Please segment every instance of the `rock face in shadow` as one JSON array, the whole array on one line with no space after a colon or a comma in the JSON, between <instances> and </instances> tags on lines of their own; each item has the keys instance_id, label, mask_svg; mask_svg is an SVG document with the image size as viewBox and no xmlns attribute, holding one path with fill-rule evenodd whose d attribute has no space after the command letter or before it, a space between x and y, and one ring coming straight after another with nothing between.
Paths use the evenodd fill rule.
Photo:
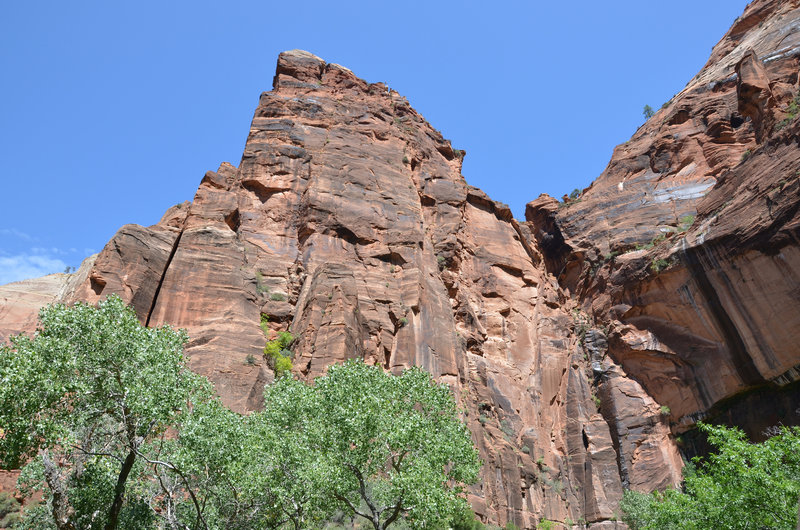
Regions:
<instances>
[{"instance_id":1,"label":"rock face in shadow","mask_svg":"<svg viewBox=\"0 0 800 530\"><path fill-rule=\"evenodd\" d=\"M668 434L675 435L691 429L700 418L739 425L758 437L754 419L770 391L784 403L781 414L766 413L776 423L797 424L800 402L788 407L784 387L800 378L800 228L798 122L800 47L800 10L797 2L753 1L713 51L711 59L694 80L640 128L630 142L617 148L606 171L577 200L562 204L544 195L528 205L526 215L537 241L546 252L546 264L594 323L608 330L609 353L619 369L659 406ZM625 472L637 459L619 443L620 465L624 485L645 490L661 485L669 474L662 472L639 482ZM607 416L611 425L622 415L615 411ZM738 410L739 421L722 411ZM614 375L602 381L600 388L613 383Z\"/></svg>"},{"instance_id":2,"label":"rock face in shadow","mask_svg":"<svg viewBox=\"0 0 800 530\"><path fill-rule=\"evenodd\" d=\"M293 332L293 374L310 382L334 363L356 357L394 372L418 364L452 387L485 463L480 483L468 495L476 513L486 521L534 529L540 520L586 522L591 528L620 528L618 505L625 487L645 491L678 485L683 464L675 437L727 404L745 421L755 422L754 410L800 376L800 258L798 225L800 156L796 107L800 13L796 2L756 0L717 45L702 72L615 152L607 169L580 198L564 204L544 195L528 205L525 223L514 220L509 208L467 184L460 172L465 153L456 149L396 92L361 80L349 70L297 49L279 55L272 91L262 93L239 167L226 163L203 177L193 200L170 208L156 226L124 225L97 257L86 262L77 273L0 287L0 335L33 330L37 307L52 301L97 301L114 292L133 305L144 325L170 324L188 329L190 366L213 380L226 405L243 412L259 408L263 387L275 378L261 351L280 330ZM796 393L782 393L781 404L787 412Z\"/></svg>"}]
</instances>

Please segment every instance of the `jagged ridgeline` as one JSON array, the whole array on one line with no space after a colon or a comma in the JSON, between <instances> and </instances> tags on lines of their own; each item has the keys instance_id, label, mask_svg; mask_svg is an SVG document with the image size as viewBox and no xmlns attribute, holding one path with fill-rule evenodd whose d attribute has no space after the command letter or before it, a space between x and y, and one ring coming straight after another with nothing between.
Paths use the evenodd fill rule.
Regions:
<instances>
[{"instance_id":1,"label":"jagged ridgeline","mask_svg":"<svg viewBox=\"0 0 800 530\"><path fill-rule=\"evenodd\" d=\"M466 183L460 171L464 155L397 94L382 83L370 84L343 67L297 49L279 55L272 91L262 93L239 166L226 163L204 176L193 200L169 209L156 226L124 225L100 254L72 273L0 287L0 334L33 330L36 310L50 300L95 302L115 293L134 306L142 323L187 328L190 366L213 381L226 405L240 412L259 408L265 384L273 381L276 363L264 358L265 343L293 336L282 351L296 377L310 381L332 364L356 357L394 372L418 365L454 390L485 465L469 499L476 514L494 524L534 528L541 519L596 528L621 528L618 505L625 488L647 491L681 483L682 455L705 450L693 430L698 419L735 422L756 436L770 425L797 423L800 350L800 247L797 104L800 9L795 1L755 0L716 46L702 71L615 151L605 172L587 189L564 202L543 196L528 205L525 222L514 220L509 208Z\"/></svg>"}]
</instances>

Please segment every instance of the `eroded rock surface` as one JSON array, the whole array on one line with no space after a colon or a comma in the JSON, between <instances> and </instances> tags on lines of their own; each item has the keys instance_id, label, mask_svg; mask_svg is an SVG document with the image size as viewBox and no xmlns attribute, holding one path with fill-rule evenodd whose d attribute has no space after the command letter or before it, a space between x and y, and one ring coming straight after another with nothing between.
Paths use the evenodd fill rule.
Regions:
<instances>
[{"instance_id":1,"label":"eroded rock surface","mask_svg":"<svg viewBox=\"0 0 800 530\"><path fill-rule=\"evenodd\" d=\"M590 317L590 321L609 330L609 354L617 365L603 376L600 388L618 381L620 400L634 395L639 402L633 415L615 410L606 416L615 435L627 428L615 427L625 415L645 431L636 434L655 446L670 446L673 436L692 428L699 419L710 418L738 425L756 435L749 406L764 406L764 392L782 396L782 414L766 413L775 423L797 424L797 393L780 390L800 377L800 303L798 201L800 162L797 115L800 42L800 10L797 2L753 1L712 52L711 60L687 86L639 129L630 142L617 148L606 171L577 200L562 204L544 195L528 205L526 215L549 268ZM674 451L657 456L663 468L632 453L621 440L618 447L623 484L644 491L675 480ZM621 401L609 393L609 407ZM722 412L736 409L740 419ZM754 389L763 398L752 399Z\"/></svg>"},{"instance_id":2,"label":"eroded rock surface","mask_svg":"<svg viewBox=\"0 0 800 530\"><path fill-rule=\"evenodd\" d=\"M509 209L466 183L460 173L464 152L456 149L411 108L405 99L382 84L368 84L346 69L297 49L280 55L272 91L262 94L239 167L226 164L204 176L192 202L175 206L153 227L126 225L108 242L75 291L58 300L95 302L113 292L134 306L144 324L186 327L192 340L186 350L193 368L213 380L227 405L244 412L259 407L263 386L274 377L262 355L265 341L279 331L290 330L297 338L293 346L295 375L309 380L325 372L328 366L354 356L396 372L415 364L423 367L454 389L484 460L482 482L469 493L476 512L487 521L533 528L540 519L602 521L613 519L622 491L612 433L592 397L589 373L563 293L548 271L527 227L514 220ZM269 337L261 329L262 319L267 321Z\"/></svg>"},{"instance_id":3,"label":"eroded rock surface","mask_svg":"<svg viewBox=\"0 0 800 530\"><path fill-rule=\"evenodd\" d=\"M615 152L607 169L580 198L565 205L544 195L528 205L525 223L514 220L509 209L466 183L460 172L463 155L393 90L358 79L350 70L295 49L278 58L273 91L262 93L239 167L226 163L203 177L193 201L174 206L154 227L127 225L77 274L0 287L1 334L33 330L37 308L50 301L96 301L114 292L133 305L145 325L170 324L187 329L191 338L187 351L192 368L212 379L226 404L241 412L259 408L263 387L275 377L261 353L266 340L287 329L297 337L292 346L295 376L311 380L333 363L356 356L393 372L417 364L453 387L485 463L481 483L470 490L471 505L485 521L534 529L542 518L564 523L584 521L594 528L620 528L618 504L625 487L648 491L679 484L682 462L675 436L733 399L743 419L777 387L785 387L779 402L788 412L797 393L785 389L800 376L800 259L798 225L800 156L796 108L800 15L797 2L756 0L714 49L702 72Z\"/></svg>"}]
</instances>

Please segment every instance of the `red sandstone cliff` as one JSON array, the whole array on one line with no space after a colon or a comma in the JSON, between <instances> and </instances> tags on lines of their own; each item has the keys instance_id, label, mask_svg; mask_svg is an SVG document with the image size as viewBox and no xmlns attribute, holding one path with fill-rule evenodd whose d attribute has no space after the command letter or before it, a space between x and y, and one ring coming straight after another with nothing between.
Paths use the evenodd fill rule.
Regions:
<instances>
[{"instance_id":1,"label":"red sandstone cliff","mask_svg":"<svg viewBox=\"0 0 800 530\"><path fill-rule=\"evenodd\" d=\"M617 147L606 171L576 201L562 206L544 195L527 206L527 217L546 252L548 267L594 319L611 330L609 354L661 405L668 408L673 433L681 433L703 417L727 414L726 422L740 425L756 436L768 425L796 423L800 394L796 384L800 362L800 254L798 248L798 173L800 169L797 120L800 10L798 2L760 0L752 3L715 48L708 63L686 87L640 128L630 141ZM767 396L780 406L756 412L746 402L763 407Z\"/></svg>"},{"instance_id":2,"label":"red sandstone cliff","mask_svg":"<svg viewBox=\"0 0 800 530\"><path fill-rule=\"evenodd\" d=\"M798 303L798 123L784 121L797 88L800 12L796 3L760 0L751 4L718 45L700 75L615 152L607 169L577 201L563 207L545 196L529 204L526 223L516 222L508 208L467 185L460 173L462 156L399 95L382 84L368 84L343 67L298 50L280 55L272 91L262 94L239 167L226 164L204 176L193 201L172 207L156 226L124 226L96 257L70 278L51 277L34 290L18 284L0 287L0 335L31 329L36 308L52 300L93 302L118 292L150 326L167 322L190 331L189 355L193 369L213 379L227 405L242 411L258 408L263 387L274 376L264 362L247 363L249 354L260 360L265 338L258 324L266 314L272 332L289 329L296 335L294 366L297 377L312 379L332 363L356 356L391 370L419 364L455 390L486 465L470 498L477 513L491 522L533 528L540 519L593 523L592 528L613 528L623 487L649 490L679 483L682 461L673 437L727 400L749 390L750 399L782 399L788 411L794 397L779 388L796 379L800 353L800 307ZM639 251L663 233L669 237ZM754 409L741 401L743 416Z\"/></svg>"}]
</instances>

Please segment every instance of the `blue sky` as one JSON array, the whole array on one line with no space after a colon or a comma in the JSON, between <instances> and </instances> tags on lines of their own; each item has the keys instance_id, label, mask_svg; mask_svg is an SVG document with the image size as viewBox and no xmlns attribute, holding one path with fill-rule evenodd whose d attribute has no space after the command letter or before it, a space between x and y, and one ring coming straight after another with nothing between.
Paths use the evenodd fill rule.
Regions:
<instances>
[{"instance_id":1,"label":"blue sky","mask_svg":"<svg viewBox=\"0 0 800 530\"><path fill-rule=\"evenodd\" d=\"M283 50L301 48L349 68L369 82L383 81L406 97L456 147L467 151L463 172L469 183L485 190L494 199L510 204L516 217L522 218L525 204L543 192L556 196L587 186L605 168L614 146L627 140L642 122L643 105L659 106L685 85L705 63L712 48L747 4L741 0L695 0L544 3L538 2L356 2L176 1L165 2L13 1L0 5L0 159L3 171L0 189L0 284L60 270L101 249L123 223L154 224L170 205L191 199L204 172L226 161L238 164L259 94L270 89L277 56Z\"/></svg>"}]
</instances>

